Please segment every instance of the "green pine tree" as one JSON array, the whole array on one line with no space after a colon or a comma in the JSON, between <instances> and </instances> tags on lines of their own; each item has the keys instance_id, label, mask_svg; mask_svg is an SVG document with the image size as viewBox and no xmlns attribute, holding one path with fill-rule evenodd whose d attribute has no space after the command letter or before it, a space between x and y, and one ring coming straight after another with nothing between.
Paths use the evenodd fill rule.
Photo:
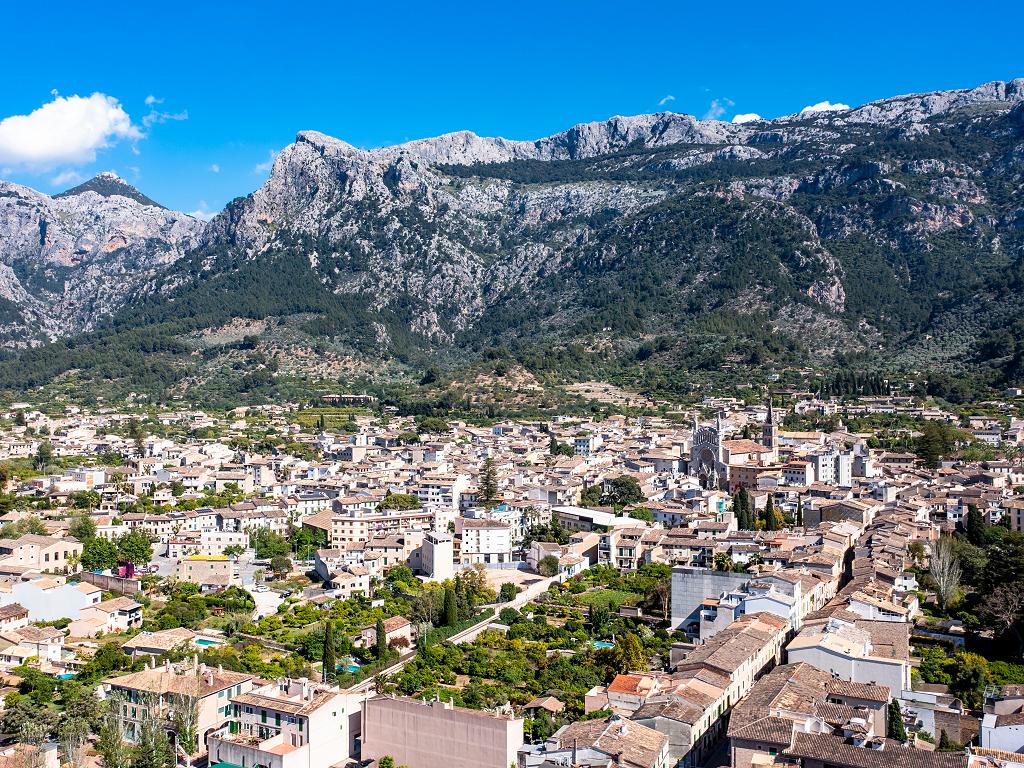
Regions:
<instances>
[{"instance_id":1,"label":"green pine tree","mask_svg":"<svg viewBox=\"0 0 1024 768\"><path fill-rule=\"evenodd\" d=\"M498 489L497 476L493 460L489 456L484 462L480 478L479 491L481 501L489 508L494 506L498 497Z\"/></svg>"}]
</instances>

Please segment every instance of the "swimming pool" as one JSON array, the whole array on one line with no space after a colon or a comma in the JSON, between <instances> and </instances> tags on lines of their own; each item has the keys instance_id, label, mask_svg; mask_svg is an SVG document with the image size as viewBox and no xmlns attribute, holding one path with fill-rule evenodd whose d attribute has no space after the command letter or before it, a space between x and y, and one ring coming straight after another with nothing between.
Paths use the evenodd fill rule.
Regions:
<instances>
[{"instance_id":1,"label":"swimming pool","mask_svg":"<svg viewBox=\"0 0 1024 768\"><path fill-rule=\"evenodd\" d=\"M56 676L58 679L65 680L73 679L76 675L73 673L61 673Z\"/></svg>"},{"instance_id":2,"label":"swimming pool","mask_svg":"<svg viewBox=\"0 0 1024 768\"><path fill-rule=\"evenodd\" d=\"M606 641L593 640L589 643L593 648L598 649L615 648L614 644Z\"/></svg>"},{"instance_id":3,"label":"swimming pool","mask_svg":"<svg viewBox=\"0 0 1024 768\"><path fill-rule=\"evenodd\" d=\"M196 638L194 642L197 645L206 647L211 646L220 645L219 641L203 638Z\"/></svg>"},{"instance_id":4,"label":"swimming pool","mask_svg":"<svg viewBox=\"0 0 1024 768\"><path fill-rule=\"evenodd\" d=\"M335 669L340 670L344 668L346 672L351 673L357 672L360 669L360 665L354 662L347 664L336 664Z\"/></svg>"}]
</instances>

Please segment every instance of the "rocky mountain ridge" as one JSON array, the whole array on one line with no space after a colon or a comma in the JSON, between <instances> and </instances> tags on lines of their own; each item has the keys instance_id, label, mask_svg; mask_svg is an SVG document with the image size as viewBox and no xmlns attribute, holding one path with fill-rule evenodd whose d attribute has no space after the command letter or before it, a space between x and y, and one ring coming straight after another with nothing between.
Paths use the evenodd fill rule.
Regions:
<instances>
[{"instance_id":1,"label":"rocky mountain ridge","mask_svg":"<svg viewBox=\"0 0 1024 768\"><path fill-rule=\"evenodd\" d=\"M722 181L736 172L735 164L784 166L763 175L745 171L724 190L693 185L691 194L746 197L763 209L771 202L783 204L795 194L823 194L852 185L865 192L899 192L901 183L884 178L893 164L866 163L851 169L845 161L864 145L883 140L926 139L944 118L954 115L969 127L973 109L1007 111L1024 98L1024 79L967 90L898 97L847 111L799 115L738 125L664 112L579 125L561 134L532 142L480 138L466 131L374 150L362 150L317 132L305 131L280 153L267 184L215 219L203 238L210 252L216 244L255 257L285 237L317 241L308 253L311 264L334 291L366 295L379 310L401 292L418 299L412 329L434 340L450 342L502 296L530 285L537 275L562 269L568 250L580 251L595 234L594 217L625 220L677 193L675 174L727 165ZM821 243L823 233L796 211L785 211L809 234L802 260L816 261L823 272L804 289L824 309L833 313L845 310L845 290L838 278L843 268ZM584 179L545 177L546 169L531 168L544 183L523 184L485 169L473 180L475 166L546 164L568 171L566 164L589 162L591 172ZM964 210L904 200L894 203L920 218L919 227L938 231L966 223ZM968 194L969 184L942 177L933 183L954 195ZM821 223L826 234L850 228L832 216ZM377 232L367 232L364 218L370 206ZM452 184L451 167L457 166L458 183Z\"/></svg>"},{"instance_id":2,"label":"rocky mountain ridge","mask_svg":"<svg viewBox=\"0 0 1024 768\"><path fill-rule=\"evenodd\" d=\"M994 343L992 333L1013 315L1024 262L1024 79L963 90L897 97L849 110L809 113L736 125L666 112L587 123L538 141L515 141L460 132L367 151L314 131L303 131L278 155L269 179L256 192L234 201L207 225L115 195L125 219L139 215L138 233L149 233L149 250L135 248L137 266L120 261L133 296L122 311L104 297L95 316L68 300L74 320L46 326L53 335L98 328L112 315L119 329L146 328L149 338L162 333L169 366L161 381L186 375L190 364L176 356L182 338L236 319L293 318L306 338L360 355L419 361L452 355L459 360L499 344L533 365L557 365L562 354L578 365L628 365L649 370L706 369L724 365L798 364L861 352L888 364L958 366L979 357L1001 366L1018 354L1014 342ZM7 223L2 217L5 186L0 188L0 234L17 231L18 253L31 254L32 221L56 219L54 209ZM12 268L17 282L0 282L14 307L26 306L23 275ZM35 258L70 268L67 249L38 246ZM78 366L64 349L68 361L40 366L49 375ZM101 204L98 192L76 194L81 210ZM83 260L102 270L100 254Z\"/></svg>"}]
</instances>

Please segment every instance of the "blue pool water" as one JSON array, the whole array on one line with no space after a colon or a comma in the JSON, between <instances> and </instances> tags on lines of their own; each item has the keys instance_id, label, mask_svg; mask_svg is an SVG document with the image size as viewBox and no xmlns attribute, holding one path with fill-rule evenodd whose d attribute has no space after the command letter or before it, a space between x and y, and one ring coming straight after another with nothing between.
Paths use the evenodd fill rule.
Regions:
<instances>
[{"instance_id":1,"label":"blue pool water","mask_svg":"<svg viewBox=\"0 0 1024 768\"><path fill-rule=\"evenodd\" d=\"M64 673L57 675L57 679L66 680L73 679L76 675L72 673Z\"/></svg>"},{"instance_id":2,"label":"blue pool water","mask_svg":"<svg viewBox=\"0 0 1024 768\"><path fill-rule=\"evenodd\" d=\"M219 641L202 638L197 638L194 643L201 646L214 646L219 644Z\"/></svg>"},{"instance_id":3,"label":"blue pool water","mask_svg":"<svg viewBox=\"0 0 1024 768\"><path fill-rule=\"evenodd\" d=\"M349 673L353 673L358 671L360 669L360 665L353 663L345 665L341 664L337 664L335 668L339 670L343 668Z\"/></svg>"},{"instance_id":4,"label":"blue pool water","mask_svg":"<svg viewBox=\"0 0 1024 768\"><path fill-rule=\"evenodd\" d=\"M615 648L614 644L609 642L603 641L595 640L590 642L591 646L598 649L605 648Z\"/></svg>"}]
</instances>

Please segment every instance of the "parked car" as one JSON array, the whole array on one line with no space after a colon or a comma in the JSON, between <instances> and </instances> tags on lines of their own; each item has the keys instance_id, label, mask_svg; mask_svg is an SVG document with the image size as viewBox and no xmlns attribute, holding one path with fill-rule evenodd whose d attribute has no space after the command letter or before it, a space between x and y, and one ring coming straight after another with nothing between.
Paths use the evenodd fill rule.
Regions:
<instances>
[{"instance_id":1,"label":"parked car","mask_svg":"<svg viewBox=\"0 0 1024 768\"><path fill-rule=\"evenodd\" d=\"M258 593L264 593L269 591L269 587L263 584L260 584L254 588L254 591Z\"/></svg>"}]
</instances>

